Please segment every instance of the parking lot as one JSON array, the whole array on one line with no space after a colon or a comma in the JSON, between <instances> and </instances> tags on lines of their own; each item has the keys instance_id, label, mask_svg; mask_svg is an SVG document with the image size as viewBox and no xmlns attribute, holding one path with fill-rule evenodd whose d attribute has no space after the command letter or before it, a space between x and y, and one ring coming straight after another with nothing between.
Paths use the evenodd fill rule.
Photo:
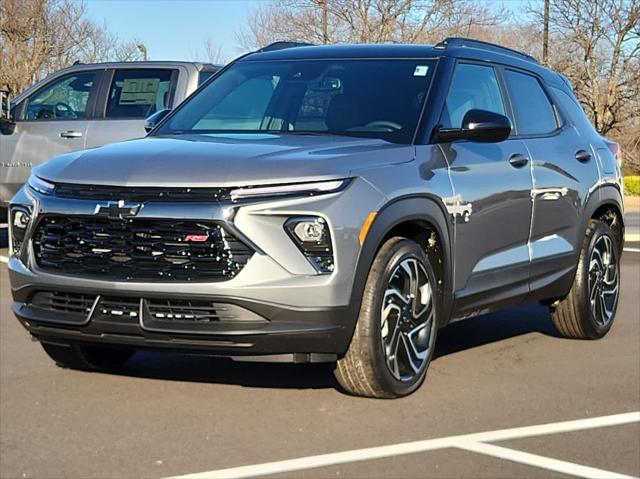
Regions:
<instances>
[{"instance_id":1,"label":"parking lot","mask_svg":"<svg viewBox=\"0 0 640 479\"><path fill-rule=\"evenodd\" d=\"M326 366L233 363L227 360L166 354L139 354L118 374L86 373L57 368L10 314L10 292L5 264L0 264L0 474L1 478L61 477L165 477L192 474L196 477L460 477L620 477L640 475L640 247L630 242L622 258L622 291L616 323L605 340L590 342L557 338L545 308L531 305L452 324L440 333L436 359L431 366L425 386L406 399L387 401L352 398L340 392Z\"/></svg>"}]
</instances>

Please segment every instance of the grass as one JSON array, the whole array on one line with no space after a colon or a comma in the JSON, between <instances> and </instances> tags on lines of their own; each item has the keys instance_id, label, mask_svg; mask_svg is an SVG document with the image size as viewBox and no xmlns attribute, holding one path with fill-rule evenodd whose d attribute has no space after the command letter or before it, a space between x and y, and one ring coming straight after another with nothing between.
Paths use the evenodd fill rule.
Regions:
<instances>
[{"instance_id":1,"label":"grass","mask_svg":"<svg viewBox=\"0 0 640 479\"><path fill-rule=\"evenodd\" d=\"M625 194L632 196L640 196L640 176L625 176L624 179L625 190Z\"/></svg>"}]
</instances>

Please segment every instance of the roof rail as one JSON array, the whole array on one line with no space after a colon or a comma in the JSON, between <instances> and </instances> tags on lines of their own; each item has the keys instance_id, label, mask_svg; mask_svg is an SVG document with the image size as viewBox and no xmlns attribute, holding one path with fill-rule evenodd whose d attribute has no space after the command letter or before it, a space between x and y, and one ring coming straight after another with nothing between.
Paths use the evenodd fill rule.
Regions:
<instances>
[{"instance_id":1,"label":"roof rail","mask_svg":"<svg viewBox=\"0 0 640 479\"><path fill-rule=\"evenodd\" d=\"M278 41L270 44L257 50L256 52L266 52L284 49L305 46L314 46L310 43L301 42L287 41Z\"/></svg>"},{"instance_id":2,"label":"roof rail","mask_svg":"<svg viewBox=\"0 0 640 479\"><path fill-rule=\"evenodd\" d=\"M437 48L446 48L449 46L461 46L474 47L478 48L520 57L528 61L539 63L536 58L523 52L488 42L461 37L449 37L434 46Z\"/></svg>"}]
</instances>

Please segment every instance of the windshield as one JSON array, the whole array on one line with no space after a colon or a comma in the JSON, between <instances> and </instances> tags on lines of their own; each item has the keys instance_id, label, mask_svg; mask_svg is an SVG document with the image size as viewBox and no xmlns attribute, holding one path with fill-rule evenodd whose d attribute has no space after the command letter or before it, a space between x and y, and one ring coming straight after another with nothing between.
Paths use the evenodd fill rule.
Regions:
<instances>
[{"instance_id":1,"label":"windshield","mask_svg":"<svg viewBox=\"0 0 640 479\"><path fill-rule=\"evenodd\" d=\"M187 134L244 133L331 134L379 138L398 143L408 143L412 141L435 65L434 60L348 60L325 59L321 60L249 61L235 63L182 106L156 134L162 135Z\"/></svg>"}]
</instances>

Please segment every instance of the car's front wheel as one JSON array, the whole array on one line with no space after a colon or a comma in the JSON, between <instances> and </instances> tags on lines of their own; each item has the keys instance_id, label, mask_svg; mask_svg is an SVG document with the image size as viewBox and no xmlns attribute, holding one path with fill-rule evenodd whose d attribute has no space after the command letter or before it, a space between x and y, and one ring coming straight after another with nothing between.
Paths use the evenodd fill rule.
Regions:
<instances>
[{"instance_id":1,"label":"car's front wheel","mask_svg":"<svg viewBox=\"0 0 640 479\"><path fill-rule=\"evenodd\" d=\"M573 285L567 297L551 307L552 319L557 330L563 337L583 339L597 339L603 337L611 327L617 310L620 282L620 268L619 247L615 234L606 223L592 219L588 226L581 252Z\"/></svg>"},{"instance_id":2,"label":"car's front wheel","mask_svg":"<svg viewBox=\"0 0 640 479\"><path fill-rule=\"evenodd\" d=\"M341 386L348 392L355 395L380 398L393 398L408 395L417 389L425 379L427 369L433 354L437 329L437 303L435 295L436 285L433 269L423 249L415 241L397 237L387 240L376 255L367 279L360 311L351 344L345 356L338 361L335 374Z\"/></svg>"},{"instance_id":3,"label":"car's front wheel","mask_svg":"<svg viewBox=\"0 0 640 479\"><path fill-rule=\"evenodd\" d=\"M76 344L56 344L43 342L41 344L46 353L52 359L60 366L72 369L85 370L108 370L120 366L130 359L135 353L135 351L124 349Z\"/></svg>"}]
</instances>

